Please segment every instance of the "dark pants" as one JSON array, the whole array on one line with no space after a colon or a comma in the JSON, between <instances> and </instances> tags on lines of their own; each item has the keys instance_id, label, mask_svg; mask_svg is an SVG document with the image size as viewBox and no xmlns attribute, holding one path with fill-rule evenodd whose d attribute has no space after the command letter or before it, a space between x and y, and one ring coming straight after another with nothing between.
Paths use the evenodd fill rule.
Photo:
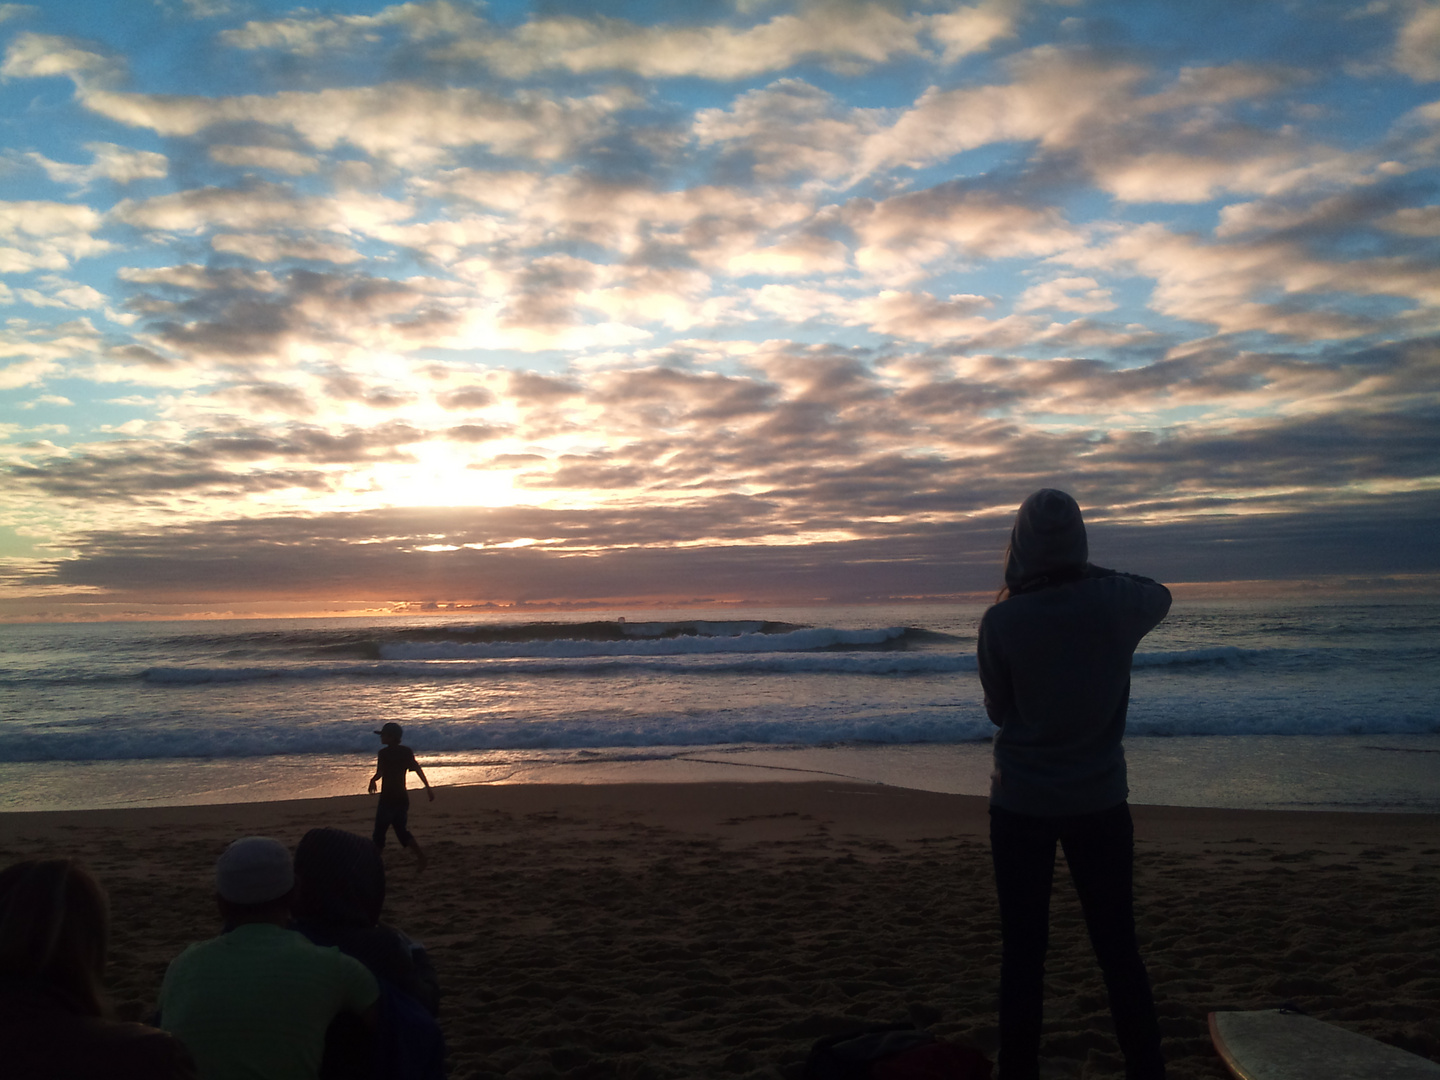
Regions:
<instances>
[{"instance_id":1,"label":"dark pants","mask_svg":"<svg viewBox=\"0 0 1440 1080\"><path fill-rule=\"evenodd\" d=\"M397 838L403 846L410 846L413 838L407 827L408 817L408 802L401 804L392 804L382 801L378 804L372 841L377 848L384 847L387 830L393 826Z\"/></svg>"},{"instance_id":2,"label":"dark pants","mask_svg":"<svg viewBox=\"0 0 1440 1080\"><path fill-rule=\"evenodd\" d=\"M1056 818L1034 817L991 807L991 842L1002 926L1002 957L999 1014L1000 1033L999 1080L1036 1080L1042 1027L1044 964L1048 944L1049 908L1057 840L1063 848L1095 953L1102 970L1117 1038L1126 1060L1126 1080L1158 1080L1165 1075L1158 1024L1148 978L1135 937L1133 907L1133 825L1127 803L1096 813Z\"/></svg>"}]
</instances>

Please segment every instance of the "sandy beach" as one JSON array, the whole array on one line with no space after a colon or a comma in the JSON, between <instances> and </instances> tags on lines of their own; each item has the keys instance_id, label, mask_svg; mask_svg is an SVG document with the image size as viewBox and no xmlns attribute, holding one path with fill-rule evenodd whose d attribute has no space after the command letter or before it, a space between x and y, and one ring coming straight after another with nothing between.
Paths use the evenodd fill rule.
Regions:
<instances>
[{"instance_id":1,"label":"sandy beach","mask_svg":"<svg viewBox=\"0 0 1440 1080\"><path fill-rule=\"evenodd\" d=\"M416 803L411 825L432 856L423 875L392 845L386 918L429 946L446 992L442 1015L454 1077L795 1077L812 1041L860 1022L910 1020L994 1052L998 935L983 799L878 786L807 783L454 786ZM1136 806L1139 932L1156 991L1172 1077L1225 1077L1208 1039L1209 1010L1294 1004L1318 1016L1440 1061L1440 816L1180 809ZM209 878L216 854L237 835L270 834L293 846L308 828L326 824L368 834L374 803L359 796L248 805L0 814L0 865L33 855L78 855L108 887L115 914L109 985L122 1018L150 1015L166 964L186 943L218 932ZM1045 1048L1051 1077L1120 1077L1124 1072L1110 1032L1103 991L1068 878L1060 872L1053 905Z\"/></svg>"}]
</instances>

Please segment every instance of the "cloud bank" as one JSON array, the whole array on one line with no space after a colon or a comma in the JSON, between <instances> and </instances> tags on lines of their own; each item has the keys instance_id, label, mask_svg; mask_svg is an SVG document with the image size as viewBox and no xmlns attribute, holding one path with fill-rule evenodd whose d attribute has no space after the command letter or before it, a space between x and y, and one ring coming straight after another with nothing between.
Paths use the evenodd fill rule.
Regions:
<instances>
[{"instance_id":1,"label":"cloud bank","mask_svg":"<svg viewBox=\"0 0 1440 1080\"><path fill-rule=\"evenodd\" d=\"M1439 9L1434 4L1222 7L1204 0L1160 20L1157 5L994 2L906 5L842 2L716 6L654 18L432 0L329 15L304 8L256 19L222 7L145 10L129 37L107 37L97 5L6 9L0 24L0 86L12 124L0 167L0 393L7 404L0 453L0 618L265 603L281 597L378 605L730 600L875 600L989 590L1013 506L1039 485L1072 489L1117 560L1178 580L1429 580L1440 478Z\"/></svg>"}]
</instances>

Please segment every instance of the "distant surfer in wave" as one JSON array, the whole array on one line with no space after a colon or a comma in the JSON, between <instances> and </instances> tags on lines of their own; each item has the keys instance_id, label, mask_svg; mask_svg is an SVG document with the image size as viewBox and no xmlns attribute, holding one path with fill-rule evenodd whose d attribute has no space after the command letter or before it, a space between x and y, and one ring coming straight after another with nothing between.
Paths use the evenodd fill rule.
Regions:
<instances>
[{"instance_id":1,"label":"distant surfer in wave","mask_svg":"<svg viewBox=\"0 0 1440 1080\"><path fill-rule=\"evenodd\" d=\"M392 826L400 843L415 854L419 868L423 870L426 863L425 854L407 827L409 803L407 773L413 771L418 775L431 802L435 799L434 792L411 749L401 744L403 730L398 723L388 722L375 732L384 744L378 754L376 771L369 782L368 793L375 794L378 781L381 785L372 840L377 850L384 847L387 832Z\"/></svg>"},{"instance_id":2,"label":"distant surfer in wave","mask_svg":"<svg viewBox=\"0 0 1440 1080\"><path fill-rule=\"evenodd\" d=\"M1136 941L1133 910L1133 836L1123 747L1133 653L1142 638L1164 618L1172 601L1167 589L1155 581L1090 565L1086 533L1079 505L1065 492L1045 488L1028 497L1018 511L1005 558L1005 587L980 621L978 666L987 714L996 726L990 806L990 835L1002 926L999 1080L1038 1080L1043 1012L1043 981L1056 842L1062 846L1104 977L1118 1041L1125 1057L1127 1080L1158 1080L1165 1075L1158 1023L1148 978Z\"/></svg>"}]
</instances>

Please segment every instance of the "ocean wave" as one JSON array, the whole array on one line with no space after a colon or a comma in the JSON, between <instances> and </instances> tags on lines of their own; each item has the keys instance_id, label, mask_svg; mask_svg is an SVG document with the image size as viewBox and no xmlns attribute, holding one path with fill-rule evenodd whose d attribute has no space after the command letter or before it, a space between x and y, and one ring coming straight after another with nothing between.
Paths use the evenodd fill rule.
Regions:
<instances>
[{"instance_id":1,"label":"ocean wave","mask_svg":"<svg viewBox=\"0 0 1440 1080\"><path fill-rule=\"evenodd\" d=\"M700 719L689 716L535 722L457 721L406 725L406 742L424 752L722 746L744 743L772 745L822 745L838 743L908 744L969 742L988 737L992 729L987 719L959 709L935 709L824 720L719 715ZM230 758L281 755L374 753L375 741L368 724L297 726L279 723L254 723L239 727L216 729L139 728L106 730L61 728L0 731L0 762L206 758Z\"/></svg>"},{"instance_id":2,"label":"ocean wave","mask_svg":"<svg viewBox=\"0 0 1440 1080\"><path fill-rule=\"evenodd\" d=\"M812 628L775 635L737 635L728 639L686 638L606 642L559 640L537 644L441 642L391 643L384 659L297 660L252 663L156 665L136 671L44 672L0 676L0 687L32 692L47 687L92 686L140 681L153 686L192 686L287 681L360 680L476 680L518 677L592 677L639 672L670 675L796 675L825 673L882 676L941 674L974 675L977 663L971 649L896 647L894 643L916 640L913 628L855 631ZM1228 645L1178 650L1136 652L1132 667L1148 677L1226 672L1326 672L1357 665L1370 670L1424 666L1433 662L1432 651L1251 648Z\"/></svg>"},{"instance_id":3,"label":"ocean wave","mask_svg":"<svg viewBox=\"0 0 1440 1080\"><path fill-rule=\"evenodd\" d=\"M382 659L390 654L442 643L493 647L502 655L507 646L543 649L548 643L579 642L600 646L679 641L678 651L706 648L693 642L722 642L742 638L776 639L804 631L832 632L824 628L773 620L686 620L630 622L619 618L612 620L572 621L535 621L491 624L435 623L388 625L365 623L352 627L303 627L246 631L228 630L215 634L194 633L151 641L156 648L177 655L185 653L261 657L281 655L311 659ZM887 636L878 647L907 648L918 644L957 641L951 634L911 627ZM877 647L857 640L850 647Z\"/></svg>"},{"instance_id":4,"label":"ocean wave","mask_svg":"<svg viewBox=\"0 0 1440 1080\"><path fill-rule=\"evenodd\" d=\"M1319 716L1311 711L1288 708L1282 710L1241 713L1201 710L1178 717L1153 714L1132 714L1127 723L1127 737L1255 736L1260 735L1296 736L1375 736L1440 734L1440 718L1433 713L1400 709L1393 712L1377 710L1367 716L1344 711Z\"/></svg>"},{"instance_id":5,"label":"ocean wave","mask_svg":"<svg viewBox=\"0 0 1440 1080\"><path fill-rule=\"evenodd\" d=\"M380 645L381 659L403 660L621 656L663 656L831 651L844 650L904 649L915 642L921 632L905 627L853 630L820 627L792 628L778 633L744 629L754 624L737 623L708 625L738 632L711 633L677 632L675 626L696 624L647 624L625 628L625 635L615 639L592 637L557 637L541 640L456 641L393 641Z\"/></svg>"},{"instance_id":6,"label":"ocean wave","mask_svg":"<svg viewBox=\"0 0 1440 1080\"><path fill-rule=\"evenodd\" d=\"M976 667L973 655L938 653L819 653L793 655L741 654L662 654L657 658L633 655L538 658L455 659L437 656L407 662L216 667L153 667L141 672L142 680L152 685L192 686L263 681L345 679L429 680L498 679L520 676L601 676L639 671L661 674L777 674L833 673L877 676L974 672Z\"/></svg>"},{"instance_id":7,"label":"ocean wave","mask_svg":"<svg viewBox=\"0 0 1440 1080\"><path fill-rule=\"evenodd\" d=\"M988 739L995 730L977 704L932 705L903 711L877 710L858 715L837 710L823 717L797 710L788 714L755 715L746 710L721 710L709 715L595 716L539 721L520 717L406 722L407 743L421 753L545 750L642 750L661 747L718 747L748 744L781 746L954 744ZM298 724L274 718L216 727L68 723L22 728L0 725L0 762L214 758L218 759L286 755L368 754L374 751L373 722ZM1261 704L1249 709L1136 708L1129 721L1127 738L1266 735L1299 736L1376 736L1440 734L1440 721L1431 710L1400 707L1359 715L1342 710L1327 713Z\"/></svg>"},{"instance_id":8,"label":"ocean wave","mask_svg":"<svg viewBox=\"0 0 1440 1080\"><path fill-rule=\"evenodd\" d=\"M1132 666L1137 668L1194 667L1249 667L1280 655L1281 650L1253 649L1230 646L1216 646L1196 649L1171 651L1137 652L1134 657Z\"/></svg>"}]
</instances>

